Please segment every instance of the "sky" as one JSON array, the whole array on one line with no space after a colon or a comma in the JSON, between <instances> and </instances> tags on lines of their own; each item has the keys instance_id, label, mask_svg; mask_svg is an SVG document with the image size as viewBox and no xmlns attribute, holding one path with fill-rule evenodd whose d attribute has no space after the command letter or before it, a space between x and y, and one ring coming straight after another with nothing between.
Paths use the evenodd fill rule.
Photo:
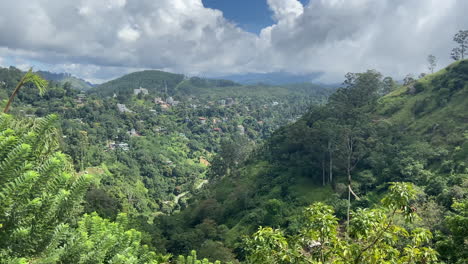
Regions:
<instances>
[{"instance_id":1,"label":"sky","mask_svg":"<svg viewBox=\"0 0 468 264\"><path fill-rule=\"evenodd\" d=\"M277 0L13 0L0 0L0 66L14 65L22 69L30 67L57 72L67 72L95 83L103 82L130 72L146 69L156 69L186 74L212 77L237 74L283 72L295 74L308 74L321 73L318 82L341 82L346 72L361 72L371 68L400 80L409 73L416 75L427 70L426 56L433 54L437 57L439 69L450 63L450 51L454 47L453 36L459 29L468 29L468 0Z\"/></svg>"},{"instance_id":2,"label":"sky","mask_svg":"<svg viewBox=\"0 0 468 264\"><path fill-rule=\"evenodd\" d=\"M222 10L224 18L237 25L244 30L254 33L259 34L263 28L267 27L273 24L274 22L271 11L266 0L203 0L204 7ZM310 0L301 0L301 4L306 4Z\"/></svg>"}]
</instances>

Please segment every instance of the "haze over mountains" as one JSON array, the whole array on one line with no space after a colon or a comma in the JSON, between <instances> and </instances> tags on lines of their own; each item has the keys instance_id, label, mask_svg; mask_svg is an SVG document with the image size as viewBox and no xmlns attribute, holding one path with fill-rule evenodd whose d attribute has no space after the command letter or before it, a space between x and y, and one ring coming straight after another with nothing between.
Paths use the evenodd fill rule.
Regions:
<instances>
[{"instance_id":1,"label":"haze over mountains","mask_svg":"<svg viewBox=\"0 0 468 264\"><path fill-rule=\"evenodd\" d=\"M70 73L54 73L46 71L42 71L40 70L36 72L36 73L43 77L45 79L50 81L54 81L58 82L62 84L69 83L74 89L86 91L90 89L95 85L91 83L84 80L71 75Z\"/></svg>"}]
</instances>

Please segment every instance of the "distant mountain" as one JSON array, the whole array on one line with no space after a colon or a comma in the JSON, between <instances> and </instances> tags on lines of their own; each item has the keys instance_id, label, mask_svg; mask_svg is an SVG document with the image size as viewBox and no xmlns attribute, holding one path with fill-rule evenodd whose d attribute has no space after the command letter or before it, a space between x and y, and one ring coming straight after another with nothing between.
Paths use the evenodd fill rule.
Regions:
<instances>
[{"instance_id":1,"label":"distant mountain","mask_svg":"<svg viewBox=\"0 0 468 264\"><path fill-rule=\"evenodd\" d=\"M310 83L315 81L322 73L316 73L304 75L287 73L285 72L274 72L272 73L249 73L245 74L229 75L220 77L220 78L234 81L243 84L256 84L260 83L272 85L280 85L296 83Z\"/></svg>"},{"instance_id":2,"label":"distant mountain","mask_svg":"<svg viewBox=\"0 0 468 264\"><path fill-rule=\"evenodd\" d=\"M166 90L171 91L180 83L184 80L185 76L181 74L176 74L155 70L146 70L144 71L136 72L125 75L121 77L96 86L92 91L101 95L107 96L111 96L115 93L124 95L127 94L132 94L134 89L142 87L153 93L159 92L163 92Z\"/></svg>"},{"instance_id":3,"label":"distant mountain","mask_svg":"<svg viewBox=\"0 0 468 264\"><path fill-rule=\"evenodd\" d=\"M110 81L95 87L92 92L105 96L111 96L115 94L126 96L133 94L133 90L141 87L147 89L149 93L154 95L166 93L172 96L190 97L192 96L216 99L231 97L249 96L250 97L265 97L273 94L279 96L298 95L300 96L319 95L326 98L334 88L330 86L307 83L300 83L279 85L275 85L264 83L259 83L244 85L238 83L231 80L221 79L212 79L196 77L189 78L181 74L176 74L154 70L147 70L145 71L135 72Z\"/></svg>"},{"instance_id":4,"label":"distant mountain","mask_svg":"<svg viewBox=\"0 0 468 264\"><path fill-rule=\"evenodd\" d=\"M68 82L69 84L70 82L71 87L78 90L82 90L86 91L91 89L94 85L82 79L73 76L69 73L54 73L46 71L37 71L36 73L43 77L45 79L51 81L55 81L63 84Z\"/></svg>"}]
</instances>

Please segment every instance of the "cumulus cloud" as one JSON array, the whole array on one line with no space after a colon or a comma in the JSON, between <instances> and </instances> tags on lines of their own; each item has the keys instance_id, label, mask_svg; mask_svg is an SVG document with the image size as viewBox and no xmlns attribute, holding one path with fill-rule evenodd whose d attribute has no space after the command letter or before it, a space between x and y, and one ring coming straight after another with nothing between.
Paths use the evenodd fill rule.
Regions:
<instances>
[{"instance_id":1,"label":"cumulus cloud","mask_svg":"<svg viewBox=\"0 0 468 264\"><path fill-rule=\"evenodd\" d=\"M299 1L295 0L268 0L267 2L269 6L273 13L274 18L278 21L282 21L286 19L292 19L296 18L302 14L304 10L303 11L303 6Z\"/></svg>"},{"instance_id":2,"label":"cumulus cloud","mask_svg":"<svg viewBox=\"0 0 468 264\"><path fill-rule=\"evenodd\" d=\"M137 40L140 36L140 35L139 31L136 30L127 25L118 32L118 36L121 40L129 42L133 42Z\"/></svg>"},{"instance_id":3,"label":"cumulus cloud","mask_svg":"<svg viewBox=\"0 0 468 264\"><path fill-rule=\"evenodd\" d=\"M344 73L351 71L355 72L373 68L398 78L410 72L417 73L425 70L425 58L430 53L438 56L440 66L448 63L450 50L453 45L451 38L456 31L468 28L468 17L464 14L468 7L468 1L458 0L315 0L304 6L298 0L266 0L272 12L275 24L263 29L259 35L249 33L224 18L221 11L204 7L201 0L101 0L78 0L74 1L54 0L0 0L0 57L15 57L32 64L46 65L55 71L65 70L90 80L101 81L138 69L160 69L193 75L198 74L209 76L235 73L284 71L294 73L323 72L322 81L340 81Z\"/></svg>"}]
</instances>

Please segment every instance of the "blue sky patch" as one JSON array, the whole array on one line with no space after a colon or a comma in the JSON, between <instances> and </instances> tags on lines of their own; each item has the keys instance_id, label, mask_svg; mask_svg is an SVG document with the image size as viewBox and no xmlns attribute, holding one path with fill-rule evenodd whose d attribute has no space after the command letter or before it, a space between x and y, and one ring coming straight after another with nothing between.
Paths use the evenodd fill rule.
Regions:
<instances>
[{"instance_id":1,"label":"blue sky patch","mask_svg":"<svg viewBox=\"0 0 468 264\"><path fill-rule=\"evenodd\" d=\"M222 10L225 18L237 24L238 26L247 31L258 34L262 29L273 24L272 13L269 8L266 0L202 0L205 7ZM299 0L304 5L310 1L308 0Z\"/></svg>"}]
</instances>

